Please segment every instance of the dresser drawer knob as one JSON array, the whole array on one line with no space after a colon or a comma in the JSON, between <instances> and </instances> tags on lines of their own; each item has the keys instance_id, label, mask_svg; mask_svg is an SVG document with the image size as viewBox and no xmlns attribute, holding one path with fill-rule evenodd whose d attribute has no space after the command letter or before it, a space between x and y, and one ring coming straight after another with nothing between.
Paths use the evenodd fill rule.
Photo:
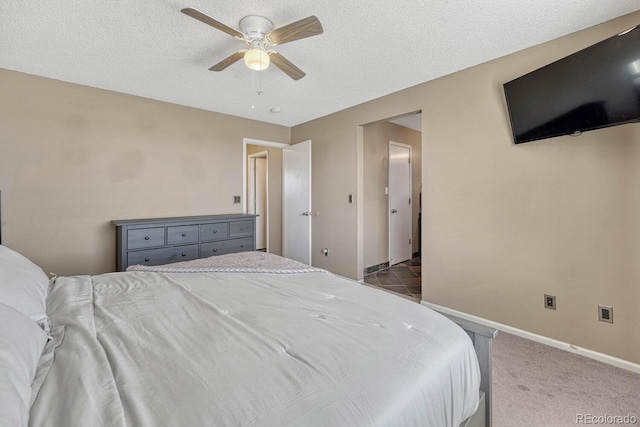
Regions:
<instances>
[{"instance_id":1,"label":"dresser drawer knob","mask_svg":"<svg viewBox=\"0 0 640 427\"><path fill-rule=\"evenodd\" d=\"M216 253L218 249L213 249L213 252Z\"/></svg>"},{"instance_id":2,"label":"dresser drawer knob","mask_svg":"<svg viewBox=\"0 0 640 427\"><path fill-rule=\"evenodd\" d=\"M151 260L149 258L145 258L145 262L149 262Z\"/></svg>"},{"instance_id":3,"label":"dresser drawer knob","mask_svg":"<svg viewBox=\"0 0 640 427\"><path fill-rule=\"evenodd\" d=\"M145 236L144 240L148 240L151 238L149 236Z\"/></svg>"},{"instance_id":4,"label":"dresser drawer knob","mask_svg":"<svg viewBox=\"0 0 640 427\"><path fill-rule=\"evenodd\" d=\"M186 236L186 233L183 233L181 234L183 238L184 237Z\"/></svg>"},{"instance_id":5,"label":"dresser drawer knob","mask_svg":"<svg viewBox=\"0 0 640 427\"><path fill-rule=\"evenodd\" d=\"M182 253L182 257L186 257L186 253Z\"/></svg>"},{"instance_id":6,"label":"dresser drawer knob","mask_svg":"<svg viewBox=\"0 0 640 427\"><path fill-rule=\"evenodd\" d=\"M243 244L241 244L240 247L243 248L246 246Z\"/></svg>"},{"instance_id":7,"label":"dresser drawer knob","mask_svg":"<svg viewBox=\"0 0 640 427\"><path fill-rule=\"evenodd\" d=\"M243 231L246 229L243 227L241 227L240 230Z\"/></svg>"},{"instance_id":8,"label":"dresser drawer knob","mask_svg":"<svg viewBox=\"0 0 640 427\"><path fill-rule=\"evenodd\" d=\"M219 231L215 229L213 231L214 235L215 234Z\"/></svg>"}]
</instances>

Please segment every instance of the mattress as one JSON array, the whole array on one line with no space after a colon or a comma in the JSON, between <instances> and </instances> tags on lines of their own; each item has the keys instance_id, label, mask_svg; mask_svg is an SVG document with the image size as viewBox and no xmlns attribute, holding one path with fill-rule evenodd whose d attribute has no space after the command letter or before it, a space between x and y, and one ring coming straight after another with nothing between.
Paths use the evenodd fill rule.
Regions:
<instances>
[{"instance_id":1,"label":"mattress","mask_svg":"<svg viewBox=\"0 0 640 427\"><path fill-rule=\"evenodd\" d=\"M46 304L53 327L64 327L64 341L55 351L54 361L30 411L31 426L272 426L457 426L477 409L480 374L474 348L466 333L451 321L425 307L383 291L313 269L303 272L234 270L216 271L201 268L197 271L133 271L92 276L59 277L54 282Z\"/></svg>"}]
</instances>

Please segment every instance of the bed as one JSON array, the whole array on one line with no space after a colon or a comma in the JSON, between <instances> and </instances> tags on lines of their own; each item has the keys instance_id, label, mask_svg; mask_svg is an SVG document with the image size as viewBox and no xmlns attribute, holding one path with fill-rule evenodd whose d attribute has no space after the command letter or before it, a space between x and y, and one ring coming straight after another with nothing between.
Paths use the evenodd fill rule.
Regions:
<instances>
[{"instance_id":1,"label":"bed","mask_svg":"<svg viewBox=\"0 0 640 427\"><path fill-rule=\"evenodd\" d=\"M0 262L7 265L0 274L0 297L0 321L14 325L11 336L1 338L17 347L0 351L0 425L63 426L423 426L488 426L487 390L481 390L481 369L473 343L474 331L465 331L443 316L419 304L294 261L259 252L248 252L156 267L136 266L125 272L88 276L56 277L50 280L31 261L0 245ZM24 288L38 288L29 295L20 295Z\"/></svg>"}]
</instances>

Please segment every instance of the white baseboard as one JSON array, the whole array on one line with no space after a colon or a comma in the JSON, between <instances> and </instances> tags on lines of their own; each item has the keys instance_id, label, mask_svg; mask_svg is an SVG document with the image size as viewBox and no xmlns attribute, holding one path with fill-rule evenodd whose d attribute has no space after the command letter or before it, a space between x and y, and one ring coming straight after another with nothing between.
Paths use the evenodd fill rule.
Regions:
<instances>
[{"instance_id":1,"label":"white baseboard","mask_svg":"<svg viewBox=\"0 0 640 427\"><path fill-rule=\"evenodd\" d=\"M543 344L596 360L617 367L636 373L640 373L640 364L629 361L581 347L513 327L462 312L422 300L420 303L425 306L460 318L491 327L510 334L518 336Z\"/></svg>"}]
</instances>

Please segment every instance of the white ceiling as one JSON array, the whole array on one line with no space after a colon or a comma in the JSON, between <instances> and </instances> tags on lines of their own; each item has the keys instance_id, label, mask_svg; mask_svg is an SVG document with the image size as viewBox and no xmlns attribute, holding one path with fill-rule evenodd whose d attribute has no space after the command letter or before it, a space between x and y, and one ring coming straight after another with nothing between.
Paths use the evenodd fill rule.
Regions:
<instances>
[{"instance_id":1,"label":"white ceiling","mask_svg":"<svg viewBox=\"0 0 640 427\"><path fill-rule=\"evenodd\" d=\"M638 0L490 0L406 0L393 2L388 0L301 0L297 1L275 0L128 0L0 0L0 67L56 79L288 126L293 126L432 79L523 49L640 9ZM307 73L303 79L295 82L275 67L253 74L240 61L221 72L208 71L209 67L244 46L242 42L179 12L184 7L194 8L235 29L242 17L252 14L263 15L272 20L276 28L315 14L324 26L324 34L276 47L279 52ZM270 113L272 107L281 107L281 114Z\"/></svg>"}]
</instances>

